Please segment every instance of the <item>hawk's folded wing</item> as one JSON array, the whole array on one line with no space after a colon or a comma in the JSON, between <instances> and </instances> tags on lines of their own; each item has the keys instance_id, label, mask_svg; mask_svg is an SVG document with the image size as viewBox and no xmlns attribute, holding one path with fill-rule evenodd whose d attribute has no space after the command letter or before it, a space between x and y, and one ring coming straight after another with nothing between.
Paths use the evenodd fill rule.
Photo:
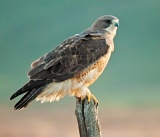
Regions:
<instances>
[{"instance_id":1,"label":"hawk's folded wing","mask_svg":"<svg viewBox=\"0 0 160 137\"><path fill-rule=\"evenodd\" d=\"M60 82L70 78L74 77L74 74L78 74L79 73L84 69L91 65L92 64L101 57L107 53L108 47L106 44L106 40L100 36L96 36L88 35L84 37L76 36L72 37L66 40L60 45L55 49L50 52L39 59L32 63L32 67L28 74L31 80L32 79L42 80L43 79L52 80L56 82Z\"/></svg>"}]
</instances>

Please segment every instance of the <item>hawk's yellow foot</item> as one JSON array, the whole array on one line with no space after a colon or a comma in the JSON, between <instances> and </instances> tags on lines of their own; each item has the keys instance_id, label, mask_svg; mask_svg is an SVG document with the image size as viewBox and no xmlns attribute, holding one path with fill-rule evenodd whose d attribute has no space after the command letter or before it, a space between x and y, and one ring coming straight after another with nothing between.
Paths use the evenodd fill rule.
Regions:
<instances>
[{"instance_id":1,"label":"hawk's yellow foot","mask_svg":"<svg viewBox=\"0 0 160 137\"><path fill-rule=\"evenodd\" d=\"M91 101L91 97L93 99L96 104L98 104L98 101L94 95L89 92L88 92L86 96L87 96L88 100L89 103Z\"/></svg>"}]
</instances>

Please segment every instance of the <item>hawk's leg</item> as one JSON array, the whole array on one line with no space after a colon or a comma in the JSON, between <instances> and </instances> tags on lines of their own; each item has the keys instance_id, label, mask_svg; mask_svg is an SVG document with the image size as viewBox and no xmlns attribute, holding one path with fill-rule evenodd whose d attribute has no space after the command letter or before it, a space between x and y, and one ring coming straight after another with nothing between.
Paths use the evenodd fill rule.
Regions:
<instances>
[{"instance_id":1,"label":"hawk's leg","mask_svg":"<svg viewBox=\"0 0 160 137\"><path fill-rule=\"evenodd\" d=\"M88 103L89 102L91 101L91 97L93 99L96 104L98 104L98 101L94 95L89 92L88 91L86 95L88 99Z\"/></svg>"}]
</instances>

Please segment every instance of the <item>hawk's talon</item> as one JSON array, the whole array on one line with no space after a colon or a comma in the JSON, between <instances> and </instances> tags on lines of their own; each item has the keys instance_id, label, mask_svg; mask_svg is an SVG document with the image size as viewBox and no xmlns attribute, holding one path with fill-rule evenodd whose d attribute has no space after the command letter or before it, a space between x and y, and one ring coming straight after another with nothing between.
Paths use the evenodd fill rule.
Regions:
<instances>
[{"instance_id":1,"label":"hawk's talon","mask_svg":"<svg viewBox=\"0 0 160 137\"><path fill-rule=\"evenodd\" d=\"M94 99L95 104L98 104L98 101L94 95L90 93L89 93L86 95L88 99L88 102L90 102L92 97L93 101Z\"/></svg>"}]
</instances>

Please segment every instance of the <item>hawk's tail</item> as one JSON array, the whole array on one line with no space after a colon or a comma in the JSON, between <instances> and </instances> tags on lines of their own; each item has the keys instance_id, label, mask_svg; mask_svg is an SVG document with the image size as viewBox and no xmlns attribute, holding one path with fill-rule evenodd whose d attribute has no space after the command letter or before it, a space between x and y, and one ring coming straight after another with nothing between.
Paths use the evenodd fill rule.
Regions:
<instances>
[{"instance_id":1,"label":"hawk's tail","mask_svg":"<svg viewBox=\"0 0 160 137\"><path fill-rule=\"evenodd\" d=\"M37 90L36 88L32 90L31 91L26 93L16 104L14 107L15 110L19 109L19 110L28 106L28 104L38 96L43 90L42 88L38 88Z\"/></svg>"},{"instance_id":2,"label":"hawk's tail","mask_svg":"<svg viewBox=\"0 0 160 137\"><path fill-rule=\"evenodd\" d=\"M15 111L17 109L21 110L20 109L27 107L27 105L39 95L43 90L46 86L48 84L52 82L49 80L31 80L27 83L20 89L11 96L10 99L11 100L20 95L24 93L26 93L16 104L14 107Z\"/></svg>"}]
</instances>

